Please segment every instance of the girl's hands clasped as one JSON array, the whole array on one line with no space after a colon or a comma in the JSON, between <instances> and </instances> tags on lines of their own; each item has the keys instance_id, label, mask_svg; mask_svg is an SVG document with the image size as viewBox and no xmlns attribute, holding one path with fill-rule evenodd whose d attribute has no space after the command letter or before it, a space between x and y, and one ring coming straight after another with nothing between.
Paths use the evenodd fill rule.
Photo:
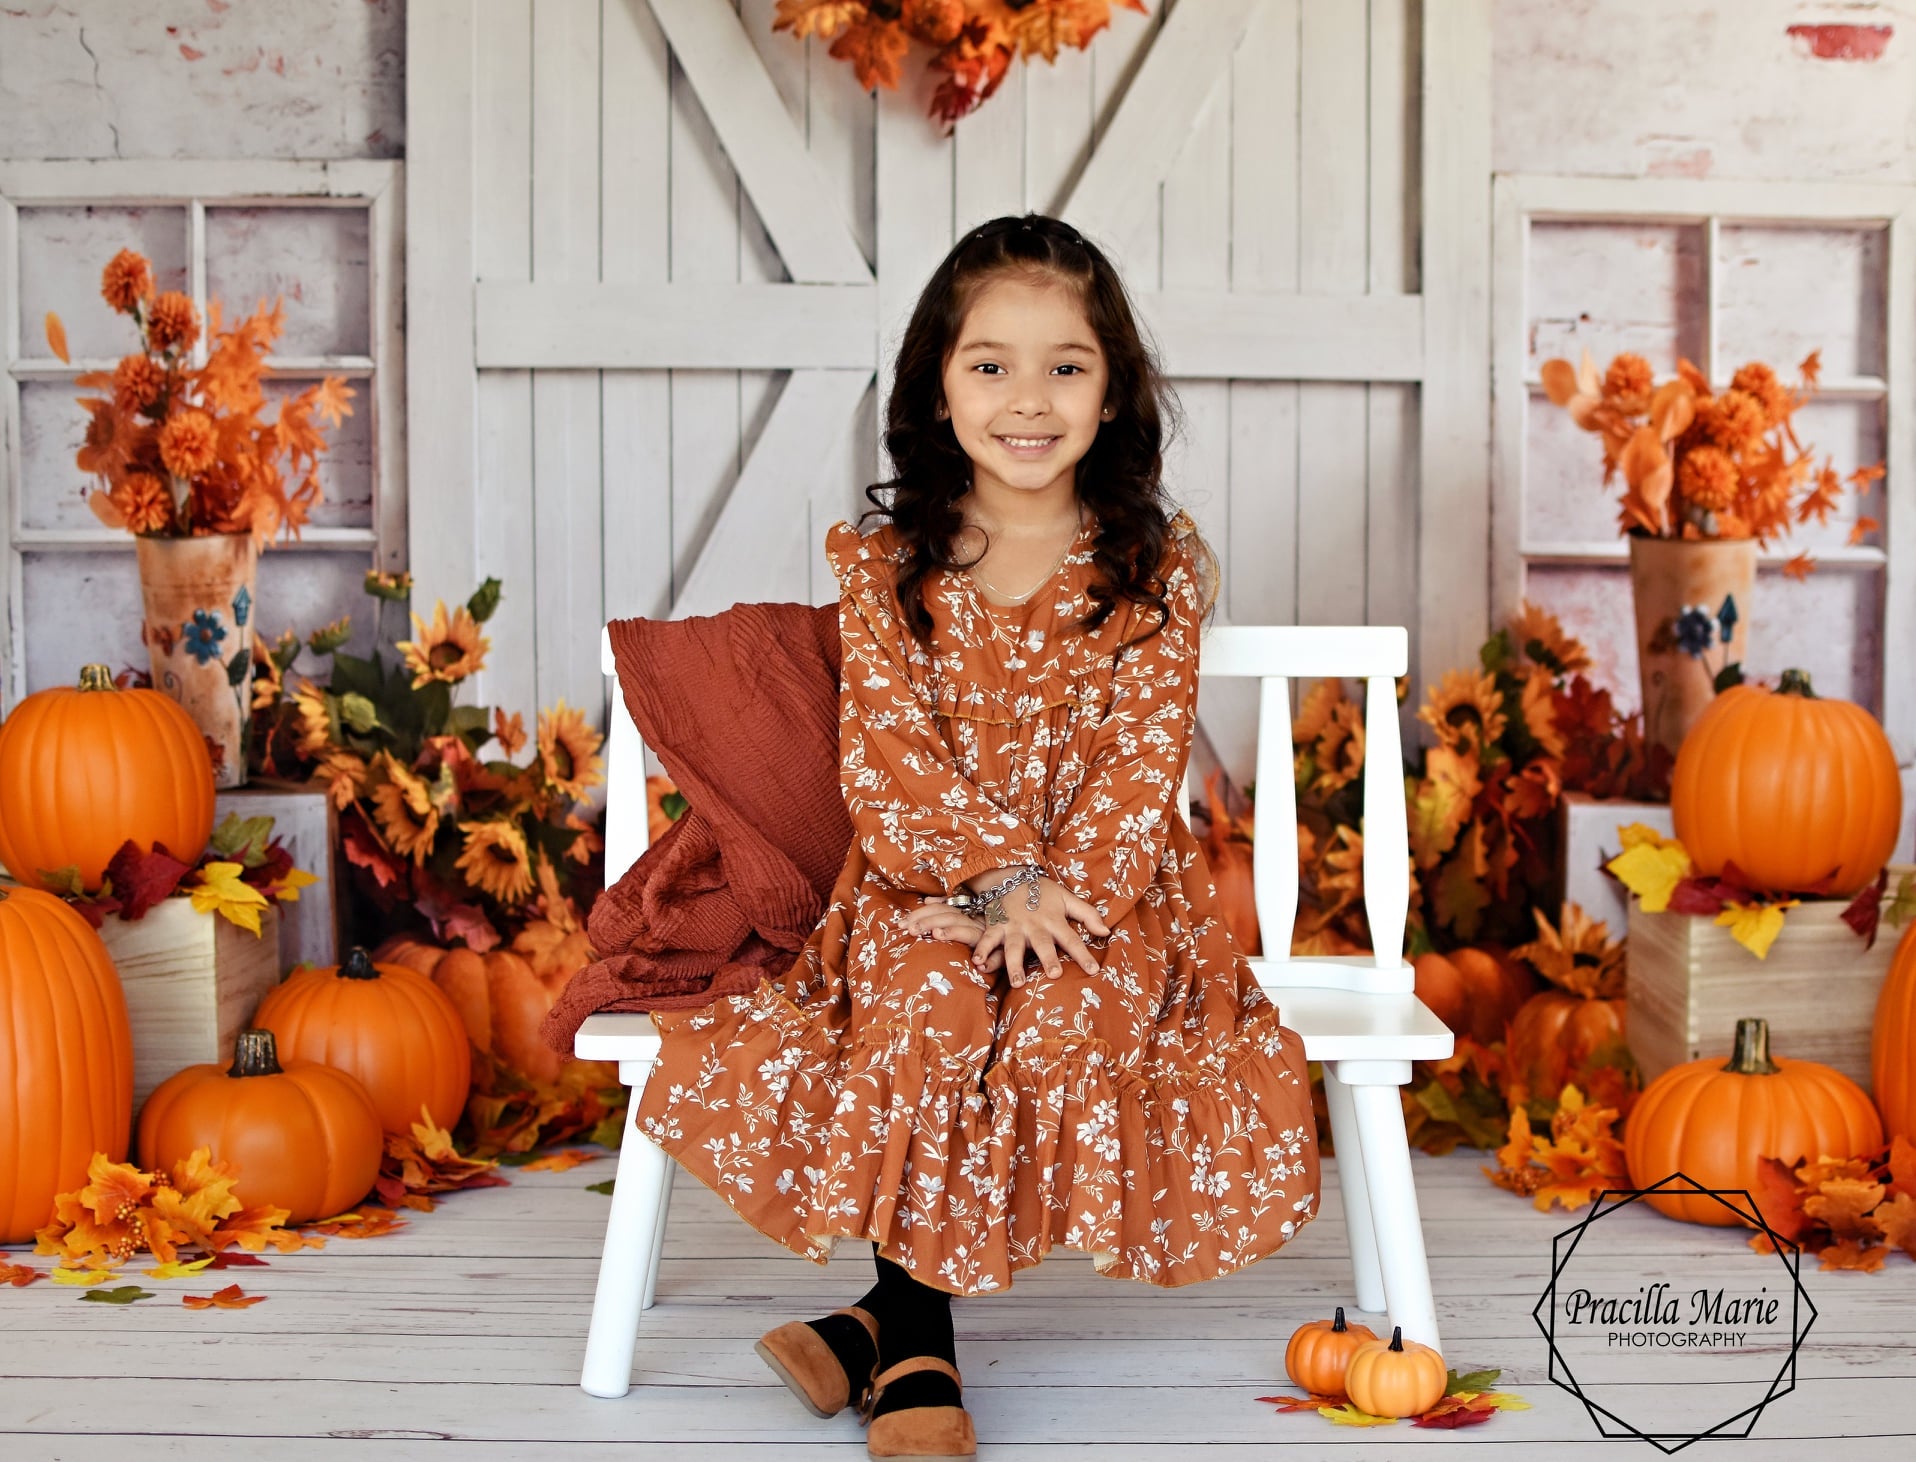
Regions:
<instances>
[{"instance_id":1,"label":"girl's hands clasped","mask_svg":"<svg viewBox=\"0 0 1916 1462\"><path fill-rule=\"evenodd\" d=\"M1001 918L990 922L935 898L905 915L906 927L914 932L971 944L973 965L982 971L1006 968L1011 986L1020 987L1027 977L1026 958L1034 958L1047 976L1061 974L1063 957L1068 957L1087 973L1095 973L1099 963L1080 936L1078 924L1094 936L1105 937L1110 933L1095 907L1049 879L1042 878L1014 889L995 905Z\"/></svg>"}]
</instances>

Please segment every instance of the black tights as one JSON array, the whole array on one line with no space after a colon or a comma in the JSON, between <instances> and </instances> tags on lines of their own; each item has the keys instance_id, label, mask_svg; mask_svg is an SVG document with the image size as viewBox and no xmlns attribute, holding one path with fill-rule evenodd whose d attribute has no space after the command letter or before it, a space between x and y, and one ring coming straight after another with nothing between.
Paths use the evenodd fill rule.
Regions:
<instances>
[{"instance_id":1,"label":"black tights","mask_svg":"<svg viewBox=\"0 0 1916 1462\"><path fill-rule=\"evenodd\" d=\"M955 1365L956 1359L949 1293L919 1282L907 1270L880 1254L874 1245L877 1284L855 1303L873 1315L879 1326L878 1368L881 1372L912 1356L936 1356ZM856 1386L870 1373L873 1357L869 1334L853 1316L834 1315L806 1322L825 1339ZM874 1411L875 1416L907 1407L959 1404L958 1388L939 1372L916 1372L891 1383Z\"/></svg>"}]
</instances>

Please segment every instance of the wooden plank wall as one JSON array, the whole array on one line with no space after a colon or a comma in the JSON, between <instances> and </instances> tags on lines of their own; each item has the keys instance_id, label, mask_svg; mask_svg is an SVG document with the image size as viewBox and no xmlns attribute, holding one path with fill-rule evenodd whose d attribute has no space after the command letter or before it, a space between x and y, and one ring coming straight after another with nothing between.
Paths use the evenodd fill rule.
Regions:
<instances>
[{"instance_id":1,"label":"wooden plank wall","mask_svg":"<svg viewBox=\"0 0 1916 1462\"><path fill-rule=\"evenodd\" d=\"M507 585L481 699L519 709L564 698L600 710L596 624L607 615L666 613L782 389L783 373L727 370L487 370L480 372L475 530L480 569ZM1416 290L1418 0L1265 0L1237 54L1219 57L1217 83L1144 225L1113 246L1132 289L1365 295ZM478 279L774 283L789 278L645 0L495 0L476 36L474 250ZM1400 383L1207 380L1178 382L1186 429L1169 456L1169 481L1225 560L1225 617L1236 622L1413 622L1417 604L1417 386ZM735 0L753 44L877 274L883 351L888 355L919 287L958 234L998 213L1059 208L1169 13L1196 0L1163 0L1148 17L1121 9L1090 50L1013 70L996 96L946 140L924 116L929 86L916 53L900 93L869 97L824 46L771 31L776 0ZM877 479L881 375L829 472L792 487L789 530L810 544L803 579L750 577L737 597L829 599L835 591L818 545L829 523L859 510L863 485ZM1248 771L1250 707L1219 697L1204 719L1226 760Z\"/></svg>"}]
</instances>

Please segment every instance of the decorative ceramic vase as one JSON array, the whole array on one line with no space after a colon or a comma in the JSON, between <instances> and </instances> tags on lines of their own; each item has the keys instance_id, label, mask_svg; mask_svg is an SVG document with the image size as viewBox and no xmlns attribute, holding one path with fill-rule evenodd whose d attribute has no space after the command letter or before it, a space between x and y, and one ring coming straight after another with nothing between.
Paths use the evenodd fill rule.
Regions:
<instances>
[{"instance_id":1,"label":"decorative ceramic vase","mask_svg":"<svg viewBox=\"0 0 1916 1462\"><path fill-rule=\"evenodd\" d=\"M1642 699L1646 740L1665 746L1674 757L1686 733L1714 698L1719 677L1745 660L1748 615L1756 567L1756 544L1753 539L1689 540L1632 536L1629 543Z\"/></svg>"},{"instance_id":2,"label":"decorative ceramic vase","mask_svg":"<svg viewBox=\"0 0 1916 1462\"><path fill-rule=\"evenodd\" d=\"M250 533L182 537L140 537L136 539L144 609L142 640L148 647L154 688L176 699L193 718L204 734L218 789L236 787L244 783L250 727L253 621L258 547Z\"/></svg>"}]
</instances>

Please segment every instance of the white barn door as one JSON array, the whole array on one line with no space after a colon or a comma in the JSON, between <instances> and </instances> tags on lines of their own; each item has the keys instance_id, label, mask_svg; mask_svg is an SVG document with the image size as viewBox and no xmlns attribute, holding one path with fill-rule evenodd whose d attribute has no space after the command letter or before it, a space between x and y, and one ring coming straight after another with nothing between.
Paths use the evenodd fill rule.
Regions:
<instances>
[{"instance_id":1,"label":"white barn door","mask_svg":"<svg viewBox=\"0 0 1916 1462\"><path fill-rule=\"evenodd\" d=\"M462 597L487 573L507 585L483 696L515 709L563 697L600 711L596 626L607 616L709 613L743 599L829 599L821 536L879 476L878 417L886 360L922 283L958 235L995 214L1033 209L1067 217L1117 258L1176 383L1187 418L1169 481L1223 556L1231 621L1411 624L1419 661L1433 669L1469 661L1486 627L1488 598L1489 0L1160 0L1148 18L1123 9L1089 50L1013 70L996 97L944 139L925 115L927 81L912 67L902 92L868 96L822 45L771 32L774 0L417 0L408 11L412 549L419 598ZM1227 761L1248 760L1248 706L1207 702L1206 725Z\"/></svg>"}]
</instances>

